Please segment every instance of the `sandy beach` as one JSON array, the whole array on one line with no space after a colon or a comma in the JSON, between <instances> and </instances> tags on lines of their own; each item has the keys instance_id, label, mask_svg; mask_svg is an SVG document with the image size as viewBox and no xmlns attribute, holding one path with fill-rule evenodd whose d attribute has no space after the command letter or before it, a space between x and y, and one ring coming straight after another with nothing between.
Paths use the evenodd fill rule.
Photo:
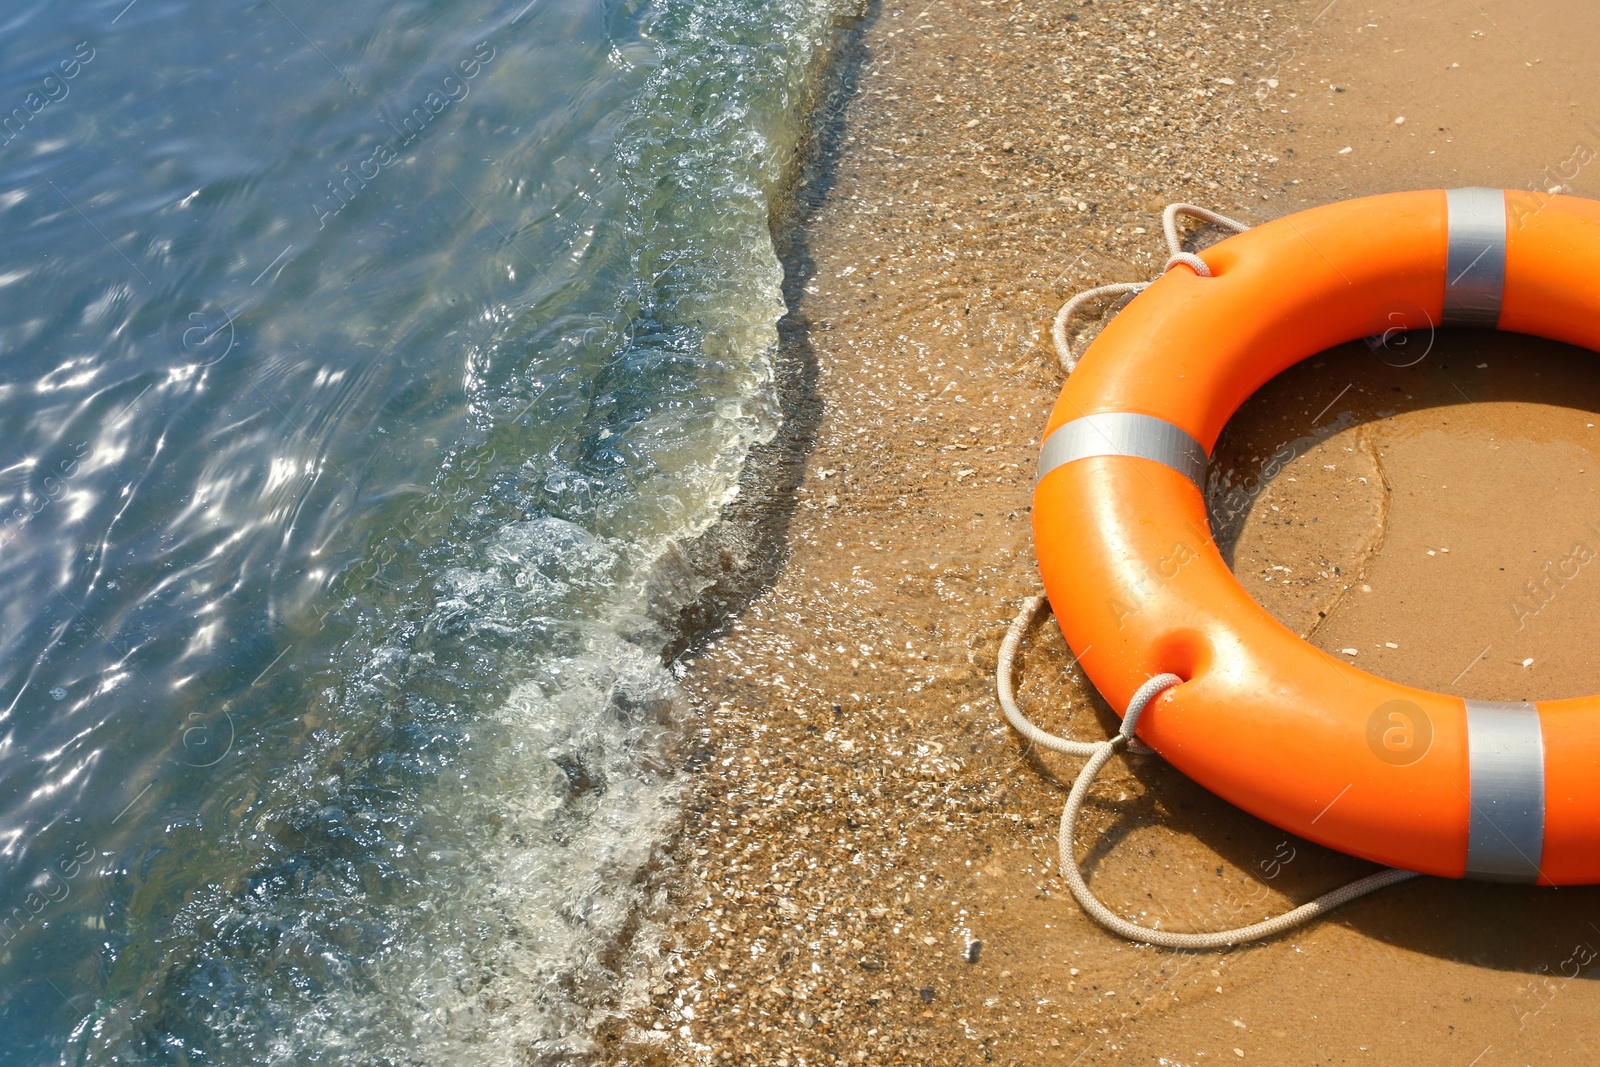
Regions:
<instances>
[{"instance_id":1,"label":"sandy beach","mask_svg":"<svg viewBox=\"0 0 1600 1067\"><path fill-rule=\"evenodd\" d=\"M1399 189L1486 185L1600 196L1600 9L1576 4L1185 4L883 0L846 36L836 106L826 107L787 235L791 418L736 506L759 534L726 555L736 613L697 647L684 680L697 705L691 798L666 871L657 968L602 1040L613 1064L1013 1064L1388 1063L1497 1065L1581 1062L1599 1034L1600 892L1419 880L1349 906L1321 923L1265 943L1214 953L1176 953L1121 941L1084 918L1055 871L1054 827L1076 762L1029 751L1005 725L992 694L996 649L1022 598L1040 591L1028 513L1040 430L1063 379L1049 341L1049 320L1066 296L1096 284L1152 278L1165 262L1160 209L1183 199L1257 222L1327 201ZM1415 362L1356 343L1313 357L1267 386L1231 421L1212 463L1214 535L1247 590L1289 627L1381 676L1471 697L1529 699L1600 691L1594 639L1600 580L1584 569L1551 597L1527 600L1528 583L1600 536L1600 390L1590 353L1516 337L1439 330ZM1220 801L1152 756L1114 762L1095 787L1078 846L1093 886L1115 911L1178 930L1233 926L1277 913L1373 868L1286 834ZM1021 695L1043 725L1087 740L1106 736L1117 720L1079 673L1051 621L1029 636Z\"/></svg>"}]
</instances>

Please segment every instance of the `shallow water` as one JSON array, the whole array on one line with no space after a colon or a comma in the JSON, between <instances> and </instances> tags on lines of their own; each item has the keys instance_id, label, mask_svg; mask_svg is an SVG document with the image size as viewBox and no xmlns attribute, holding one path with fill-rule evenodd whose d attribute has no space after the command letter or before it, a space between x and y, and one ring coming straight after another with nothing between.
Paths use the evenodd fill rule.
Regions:
<instances>
[{"instance_id":1,"label":"shallow water","mask_svg":"<svg viewBox=\"0 0 1600 1067\"><path fill-rule=\"evenodd\" d=\"M789 174L839 5L831 0L535 0L332 5L299 0L117 0L86 5L12 4L0 26L0 185L0 427L0 1063L480 1063L549 1061L584 1052L597 1013L616 996L653 851L676 818L671 740L687 711L662 656L674 604L695 590L662 563L733 494L747 449L776 430L772 360L782 302L768 218Z\"/></svg>"}]
</instances>

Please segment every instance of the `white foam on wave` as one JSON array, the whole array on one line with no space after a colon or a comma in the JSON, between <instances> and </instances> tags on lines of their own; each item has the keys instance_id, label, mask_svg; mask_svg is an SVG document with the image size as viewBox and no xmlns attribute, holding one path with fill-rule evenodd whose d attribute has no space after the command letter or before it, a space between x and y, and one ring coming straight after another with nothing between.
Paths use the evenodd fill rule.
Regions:
<instances>
[{"instance_id":1,"label":"white foam on wave","mask_svg":"<svg viewBox=\"0 0 1600 1067\"><path fill-rule=\"evenodd\" d=\"M138 1061L127 1050L176 1041L179 1025L140 1005L167 997L205 1032L212 1062L457 1065L561 1063L592 1056L597 1025L630 1001L651 965L665 845L678 825L686 783L678 752L692 712L661 655L673 636L652 619L662 586L679 587L680 547L708 528L735 493L750 450L777 433L773 372L783 275L769 229L774 200L792 174L824 52L845 0L658 0L638 21L655 58L616 154L628 205L630 302L664 335L695 340L654 351L616 332L623 359L660 360L660 388L693 388L694 395L603 431L624 459L587 524L546 512L477 533L445 562L428 556L430 603L372 610L357 618L395 616L356 630L359 669L334 712L378 730L307 719L296 739L308 749L274 786L286 800L239 802L255 821L238 828L239 852L264 856L248 879L221 880L186 899L172 925L192 954L154 966L137 989L86 1020L70 1044L83 1062ZM559 502L593 497L597 478L553 454L510 462L538 465L546 498ZM456 707L478 674L505 681L491 706ZM380 732L389 729L413 750L396 754ZM384 771L396 759L411 759L421 770ZM385 796L420 781L419 795Z\"/></svg>"}]
</instances>

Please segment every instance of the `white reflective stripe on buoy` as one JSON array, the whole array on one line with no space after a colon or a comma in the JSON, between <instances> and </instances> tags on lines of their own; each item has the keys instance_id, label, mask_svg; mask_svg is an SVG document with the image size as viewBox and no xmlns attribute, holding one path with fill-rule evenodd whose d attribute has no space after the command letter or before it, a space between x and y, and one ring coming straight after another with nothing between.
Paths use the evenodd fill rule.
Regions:
<instances>
[{"instance_id":1,"label":"white reflective stripe on buoy","mask_svg":"<svg viewBox=\"0 0 1600 1067\"><path fill-rule=\"evenodd\" d=\"M1497 327L1500 317L1505 281L1507 237L1507 212L1503 190L1474 187L1446 190L1448 242L1446 283L1443 307L1443 326Z\"/></svg>"},{"instance_id":2,"label":"white reflective stripe on buoy","mask_svg":"<svg viewBox=\"0 0 1600 1067\"><path fill-rule=\"evenodd\" d=\"M1465 700L1470 774L1470 809L1466 877L1509 882L1532 882L1537 878L1541 863L1545 808L1545 764L1540 715L1535 704Z\"/></svg>"},{"instance_id":3,"label":"white reflective stripe on buoy","mask_svg":"<svg viewBox=\"0 0 1600 1067\"><path fill-rule=\"evenodd\" d=\"M1164 464L1177 471L1202 491L1208 460L1205 450L1198 441L1181 428L1157 417L1134 413L1116 412L1089 415L1064 423L1048 436L1041 450L1036 484L1056 468L1081 459L1104 456L1123 456L1147 459Z\"/></svg>"}]
</instances>

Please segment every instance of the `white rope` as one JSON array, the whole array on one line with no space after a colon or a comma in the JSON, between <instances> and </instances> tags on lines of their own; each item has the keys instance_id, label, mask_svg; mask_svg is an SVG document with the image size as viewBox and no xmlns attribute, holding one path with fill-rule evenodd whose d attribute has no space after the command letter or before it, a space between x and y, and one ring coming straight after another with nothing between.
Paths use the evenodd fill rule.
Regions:
<instances>
[{"instance_id":1,"label":"white rope","mask_svg":"<svg viewBox=\"0 0 1600 1067\"><path fill-rule=\"evenodd\" d=\"M997 665L997 691L1002 710L1010 725L1020 734L1039 747L1078 757L1090 757L1098 751L1104 742L1079 742L1048 733L1030 722L1015 701L1014 662L1027 631L1049 608L1047 597L1036 595L1025 598L1022 610L1011 624L1001 644ZM1138 754L1150 754L1154 751L1134 738L1130 743L1131 750Z\"/></svg>"},{"instance_id":2,"label":"white rope","mask_svg":"<svg viewBox=\"0 0 1600 1067\"><path fill-rule=\"evenodd\" d=\"M1071 316L1085 303L1109 295L1141 292L1150 282L1125 282L1104 285L1081 292L1069 299L1058 312L1053 323L1053 337L1060 365L1069 376L1076 367L1077 357L1073 354L1067 328Z\"/></svg>"},{"instance_id":3,"label":"white rope","mask_svg":"<svg viewBox=\"0 0 1600 1067\"><path fill-rule=\"evenodd\" d=\"M1041 729L1028 720L1015 701L1013 672L1015 659L1026 631L1049 604L1045 597L1035 595L1025 599L1023 609L1012 623L1000 646L997 667L997 686L999 702L1006 719L1015 730L1029 741L1039 747L1078 757L1090 757L1099 750L1102 742L1078 742L1051 734Z\"/></svg>"},{"instance_id":4,"label":"white rope","mask_svg":"<svg viewBox=\"0 0 1600 1067\"><path fill-rule=\"evenodd\" d=\"M1025 632L1047 603L1044 597L1028 597L1002 643L997 671L998 697L1007 719L1025 738L1045 748L1089 758L1076 777L1063 810L1058 836L1060 869L1080 907L1103 927L1129 940L1175 949L1213 949L1271 937L1315 919L1350 901L1397 883L1418 877L1418 873L1391 867L1354 881L1279 916L1236 929L1197 933L1170 932L1136 924L1115 914L1092 894L1075 859L1074 844L1077 818L1093 781L1115 754L1136 744L1135 732L1139 718L1158 695L1184 680L1175 674L1159 674L1150 679L1133 695L1116 737L1101 742L1078 742L1052 735L1031 724L1014 700L1014 660Z\"/></svg>"},{"instance_id":5,"label":"white rope","mask_svg":"<svg viewBox=\"0 0 1600 1067\"><path fill-rule=\"evenodd\" d=\"M1250 229L1247 224L1202 207L1180 202L1168 205L1163 213L1163 230L1170 254L1162 273L1179 264L1187 265L1202 277L1212 277L1210 268L1199 256L1184 250L1178 224L1179 216L1191 217L1238 232ZM1067 328L1072 315L1088 302L1105 296L1141 292L1150 282L1125 282L1111 284L1090 289L1072 296L1059 310L1053 322L1052 334L1060 365L1069 376L1075 368L1078 358L1073 352Z\"/></svg>"},{"instance_id":6,"label":"white rope","mask_svg":"<svg viewBox=\"0 0 1600 1067\"><path fill-rule=\"evenodd\" d=\"M1163 213L1163 229L1170 255L1174 258L1193 255L1184 251L1177 221L1180 215L1190 217L1240 233L1250 229L1249 225L1205 208L1182 202L1167 205ZM1197 272L1203 277L1211 277L1209 269L1201 260Z\"/></svg>"}]
</instances>

